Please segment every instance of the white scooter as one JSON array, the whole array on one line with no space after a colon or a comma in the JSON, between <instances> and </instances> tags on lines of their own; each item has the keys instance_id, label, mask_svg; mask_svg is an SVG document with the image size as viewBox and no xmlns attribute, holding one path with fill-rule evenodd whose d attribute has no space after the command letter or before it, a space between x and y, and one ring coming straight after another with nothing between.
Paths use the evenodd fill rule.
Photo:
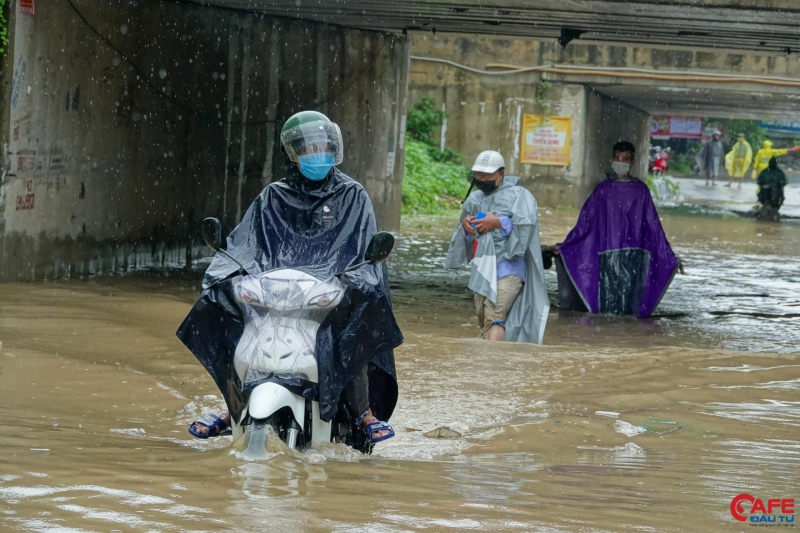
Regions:
<instances>
[{"instance_id":1,"label":"white scooter","mask_svg":"<svg viewBox=\"0 0 800 533\"><path fill-rule=\"evenodd\" d=\"M349 420L335 419L329 423L321 420L319 403L300 396L278 383L265 380L275 377L314 384L318 384L318 370L315 355L317 332L324 319L342 300L346 292L339 278L343 274L369 264L380 263L388 257L394 245L394 237L388 232L378 232L368 245L364 262L353 266L327 280L321 280L303 271L292 269L278 269L256 275L246 275L242 265L221 248L221 224L216 218L206 218L201 227L204 240L210 248L239 264L241 275L233 280L234 294L244 314L245 326L234 356L234 368L242 384L261 382L251 391L247 406L237 420L232 420L232 434L238 448L260 452L273 447L268 441L270 428L288 448L301 450L325 442L343 442L367 453L371 452L371 445L363 439L357 439Z\"/></svg>"}]
</instances>

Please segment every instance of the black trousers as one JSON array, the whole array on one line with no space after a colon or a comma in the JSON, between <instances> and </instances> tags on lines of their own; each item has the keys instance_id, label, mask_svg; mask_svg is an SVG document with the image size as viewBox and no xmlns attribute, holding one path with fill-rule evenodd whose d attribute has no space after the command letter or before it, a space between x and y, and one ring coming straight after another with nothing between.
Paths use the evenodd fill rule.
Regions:
<instances>
[{"instance_id":1,"label":"black trousers","mask_svg":"<svg viewBox=\"0 0 800 533\"><path fill-rule=\"evenodd\" d=\"M366 416L369 410L369 383L367 371L368 364L365 364L361 370L349 381L344 390L344 399L348 410L351 416L355 418L355 422L360 424L362 419Z\"/></svg>"}]
</instances>

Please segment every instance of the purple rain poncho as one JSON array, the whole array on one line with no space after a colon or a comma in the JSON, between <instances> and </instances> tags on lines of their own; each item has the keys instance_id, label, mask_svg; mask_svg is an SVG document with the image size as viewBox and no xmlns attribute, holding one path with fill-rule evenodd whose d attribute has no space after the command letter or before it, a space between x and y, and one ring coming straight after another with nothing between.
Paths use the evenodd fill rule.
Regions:
<instances>
[{"instance_id":1,"label":"purple rain poncho","mask_svg":"<svg viewBox=\"0 0 800 533\"><path fill-rule=\"evenodd\" d=\"M557 261L559 284L559 306L563 309L586 311L598 313L647 317L653 313L669 286L680 264L664 234L657 212L648 188L643 182L635 178L620 180L610 177L595 188L583 207L576 225L563 243L559 244L560 256Z\"/></svg>"}]
</instances>

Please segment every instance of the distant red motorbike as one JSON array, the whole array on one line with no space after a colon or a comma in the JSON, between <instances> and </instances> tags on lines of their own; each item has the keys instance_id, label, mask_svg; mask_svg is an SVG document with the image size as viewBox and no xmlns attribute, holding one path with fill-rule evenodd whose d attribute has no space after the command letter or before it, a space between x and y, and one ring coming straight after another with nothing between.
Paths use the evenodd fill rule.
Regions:
<instances>
[{"instance_id":1,"label":"distant red motorbike","mask_svg":"<svg viewBox=\"0 0 800 533\"><path fill-rule=\"evenodd\" d=\"M651 166L650 171L655 177L660 177L667 171L668 167L668 162L666 158L657 157L653 162Z\"/></svg>"}]
</instances>

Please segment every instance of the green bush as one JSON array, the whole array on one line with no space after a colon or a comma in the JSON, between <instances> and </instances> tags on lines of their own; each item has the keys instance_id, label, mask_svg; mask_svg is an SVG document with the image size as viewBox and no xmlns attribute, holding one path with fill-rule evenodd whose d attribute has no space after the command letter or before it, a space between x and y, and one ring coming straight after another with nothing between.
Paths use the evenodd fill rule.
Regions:
<instances>
[{"instance_id":1,"label":"green bush","mask_svg":"<svg viewBox=\"0 0 800 533\"><path fill-rule=\"evenodd\" d=\"M449 210L459 209L460 205L469 187L467 179L470 173L469 169L460 164L444 160L437 160L431 154L431 147L423 141L408 139L405 146L405 162L404 177L402 185L402 210L404 214L418 213L423 214L440 214Z\"/></svg>"},{"instance_id":2,"label":"green bush","mask_svg":"<svg viewBox=\"0 0 800 533\"><path fill-rule=\"evenodd\" d=\"M433 138L447 117L447 113L437 108L435 101L431 98L424 98L408 109L404 178L402 188L402 213L438 214L458 208L469 186L467 179L470 172L462 163L464 156L458 152L448 149L440 151Z\"/></svg>"},{"instance_id":3,"label":"green bush","mask_svg":"<svg viewBox=\"0 0 800 533\"><path fill-rule=\"evenodd\" d=\"M448 116L445 110L437 110L435 102L432 98L424 98L408 109L407 120L407 132L411 139L425 143L431 146L435 146L432 136L442 125L444 121Z\"/></svg>"},{"instance_id":4,"label":"green bush","mask_svg":"<svg viewBox=\"0 0 800 533\"><path fill-rule=\"evenodd\" d=\"M6 0L0 0L0 55L5 54L9 43L8 34L8 23L4 15Z\"/></svg>"},{"instance_id":5,"label":"green bush","mask_svg":"<svg viewBox=\"0 0 800 533\"><path fill-rule=\"evenodd\" d=\"M687 154L680 154L670 161L669 174L678 174L684 176L690 176L692 173L692 169L695 164L695 156Z\"/></svg>"}]
</instances>

